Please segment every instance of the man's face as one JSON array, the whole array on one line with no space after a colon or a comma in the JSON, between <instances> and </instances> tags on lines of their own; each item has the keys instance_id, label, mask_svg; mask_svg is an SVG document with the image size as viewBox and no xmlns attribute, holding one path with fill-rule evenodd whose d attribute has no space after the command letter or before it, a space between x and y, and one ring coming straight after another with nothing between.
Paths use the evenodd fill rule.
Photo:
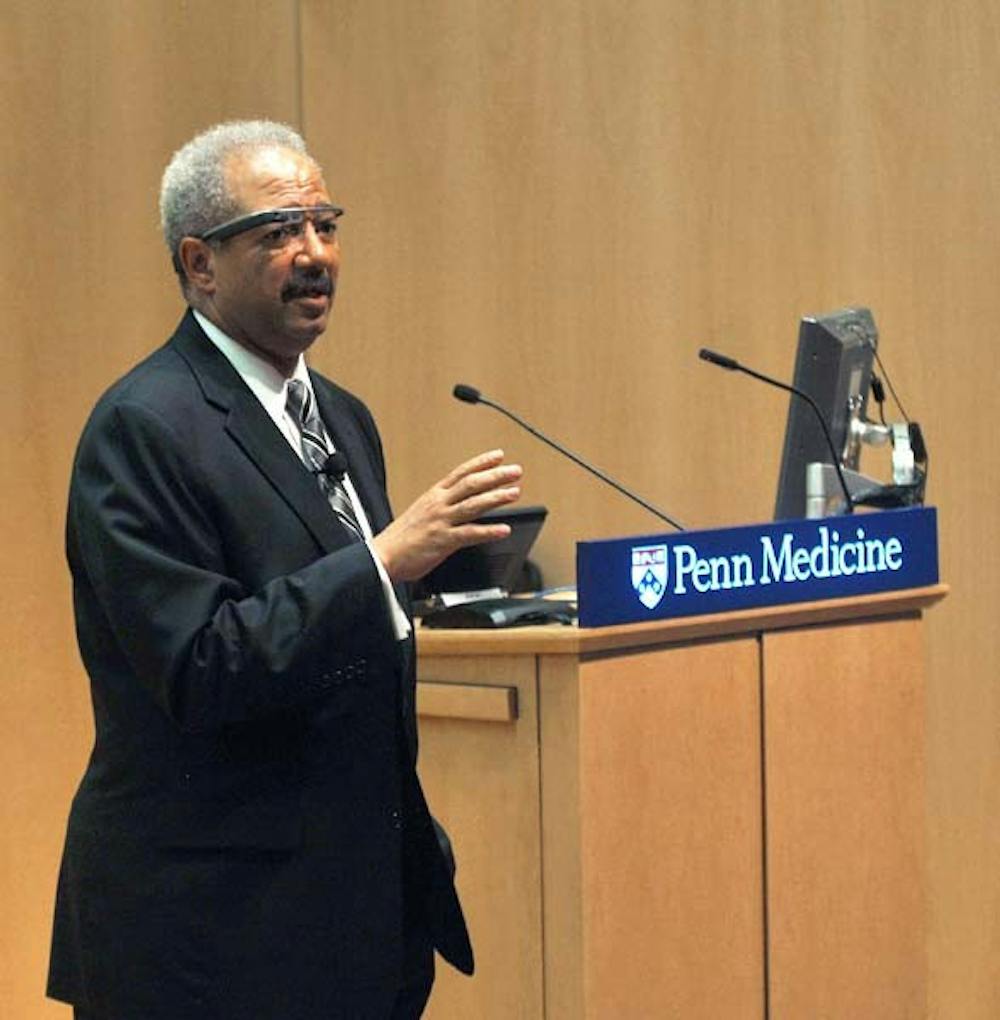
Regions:
<instances>
[{"instance_id":1,"label":"man's face","mask_svg":"<svg viewBox=\"0 0 1000 1020\"><path fill-rule=\"evenodd\" d=\"M307 218L292 232L279 223L264 224L230 237L212 248L211 284L202 290L203 300L198 306L229 335L288 374L299 357L327 327L341 259L334 220L328 215ZM291 149L273 148L234 158L227 167L228 187L241 212L252 213L264 210L329 205L330 199L318 167L309 158Z\"/></svg>"}]
</instances>

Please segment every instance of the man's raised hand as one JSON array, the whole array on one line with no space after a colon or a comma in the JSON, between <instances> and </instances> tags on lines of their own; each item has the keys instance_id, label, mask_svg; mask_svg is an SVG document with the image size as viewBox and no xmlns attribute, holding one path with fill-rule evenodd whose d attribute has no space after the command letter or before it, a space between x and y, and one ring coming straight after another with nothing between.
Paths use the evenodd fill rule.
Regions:
<instances>
[{"instance_id":1,"label":"man's raised hand","mask_svg":"<svg viewBox=\"0 0 1000 1020\"><path fill-rule=\"evenodd\" d=\"M501 539L511 532L506 524L477 524L471 523L486 512L514 502L520 497L519 481L522 474L521 465L503 463L503 450L492 450L464 462L424 493L373 540L373 545L387 572L394 581L413 581L419 579L459 548Z\"/></svg>"}]
</instances>

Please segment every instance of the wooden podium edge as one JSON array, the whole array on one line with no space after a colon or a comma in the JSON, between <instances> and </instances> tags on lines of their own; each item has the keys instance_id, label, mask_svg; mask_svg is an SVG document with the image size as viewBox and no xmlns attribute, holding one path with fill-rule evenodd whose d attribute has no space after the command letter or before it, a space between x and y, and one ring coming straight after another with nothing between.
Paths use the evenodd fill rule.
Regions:
<instances>
[{"instance_id":1,"label":"wooden podium edge","mask_svg":"<svg viewBox=\"0 0 1000 1020\"><path fill-rule=\"evenodd\" d=\"M673 644L695 640L824 624L853 619L875 618L921 612L942 600L950 591L948 584L939 583L930 586L835 599L777 605L720 613L598 628L582 628L555 624L502 630L444 629L416 629L418 648L422 656L546 654L575 655L616 651L623 648Z\"/></svg>"}]
</instances>

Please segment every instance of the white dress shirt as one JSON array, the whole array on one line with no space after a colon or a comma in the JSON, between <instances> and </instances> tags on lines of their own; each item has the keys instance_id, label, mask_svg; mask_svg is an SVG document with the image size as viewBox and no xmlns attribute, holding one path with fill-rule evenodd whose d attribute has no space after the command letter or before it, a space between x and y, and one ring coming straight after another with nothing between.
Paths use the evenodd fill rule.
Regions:
<instances>
[{"instance_id":1,"label":"white dress shirt","mask_svg":"<svg viewBox=\"0 0 1000 1020\"><path fill-rule=\"evenodd\" d=\"M299 427L287 412L287 379L265 360L235 341L199 312L193 309L196 320L211 341L227 359L251 390L299 458L303 459ZM342 482L363 532L364 542L372 558L381 582L391 622L397 639L404 640L411 631L410 622L399 604L387 573L372 544L373 535L369 521L349 475L345 473ZM304 358L301 354L291 378L301 380L316 400Z\"/></svg>"}]
</instances>

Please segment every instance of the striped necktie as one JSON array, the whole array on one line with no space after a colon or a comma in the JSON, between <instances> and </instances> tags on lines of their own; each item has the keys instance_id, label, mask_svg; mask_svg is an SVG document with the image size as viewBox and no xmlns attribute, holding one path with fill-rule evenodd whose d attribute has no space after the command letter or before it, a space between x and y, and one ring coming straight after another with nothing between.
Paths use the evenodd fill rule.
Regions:
<instances>
[{"instance_id":1,"label":"striped necktie","mask_svg":"<svg viewBox=\"0 0 1000 1020\"><path fill-rule=\"evenodd\" d=\"M349 496L341 480L323 472L331 450L323 424L315 404L310 388L301 380L293 379L288 382L286 410L300 432L301 452L306 466L317 478L318 484L328 499L333 510L356 539L362 540L362 532Z\"/></svg>"}]
</instances>

